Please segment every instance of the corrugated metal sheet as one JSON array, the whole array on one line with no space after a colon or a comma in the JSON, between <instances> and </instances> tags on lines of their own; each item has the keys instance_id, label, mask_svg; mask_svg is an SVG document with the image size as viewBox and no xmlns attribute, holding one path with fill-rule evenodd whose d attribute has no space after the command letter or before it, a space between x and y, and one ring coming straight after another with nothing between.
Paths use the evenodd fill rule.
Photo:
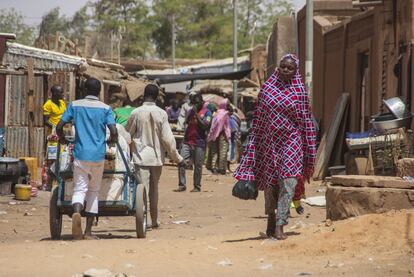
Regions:
<instances>
[{"instance_id":1,"label":"corrugated metal sheet","mask_svg":"<svg viewBox=\"0 0 414 277\"><path fill-rule=\"evenodd\" d=\"M33 58L35 70L55 71L76 71L80 65L86 63L86 60L80 57L67 55L62 53L41 49L27 46L16 43L7 42L7 47L6 52L3 58L3 64L15 69L22 68L27 68L27 64L26 59L30 57Z\"/></svg>"},{"instance_id":2,"label":"corrugated metal sheet","mask_svg":"<svg viewBox=\"0 0 414 277\"><path fill-rule=\"evenodd\" d=\"M33 129L33 150L34 152L30 155L37 158L39 167L42 165L45 154L44 146L45 146L44 128L42 127L36 127L34 128Z\"/></svg>"},{"instance_id":3,"label":"corrugated metal sheet","mask_svg":"<svg viewBox=\"0 0 414 277\"><path fill-rule=\"evenodd\" d=\"M18 127L14 126L12 127L7 127L6 132L5 149L6 147L6 156L11 157L17 158L19 157L28 156L29 154L29 144L28 131L28 127Z\"/></svg>"},{"instance_id":4,"label":"corrugated metal sheet","mask_svg":"<svg viewBox=\"0 0 414 277\"><path fill-rule=\"evenodd\" d=\"M44 80L43 76L36 76L34 79L34 103L35 107L34 114L34 126L39 127L44 125L43 120L43 105L45 101L44 98Z\"/></svg>"},{"instance_id":5,"label":"corrugated metal sheet","mask_svg":"<svg viewBox=\"0 0 414 277\"><path fill-rule=\"evenodd\" d=\"M27 101L27 76L23 75L9 75L7 78L8 83L7 86L7 93L8 97L7 108L7 125L10 126L28 126ZM43 126L43 113L42 109L44 102L44 83L43 76L36 76L34 79L34 126Z\"/></svg>"},{"instance_id":6,"label":"corrugated metal sheet","mask_svg":"<svg viewBox=\"0 0 414 277\"><path fill-rule=\"evenodd\" d=\"M7 111L7 126L14 125L18 125L22 126L27 125L28 122L26 97L27 93L27 77L20 75L8 75L7 78L7 86L8 92L7 90L8 100L8 107L6 107Z\"/></svg>"}]
</instances>

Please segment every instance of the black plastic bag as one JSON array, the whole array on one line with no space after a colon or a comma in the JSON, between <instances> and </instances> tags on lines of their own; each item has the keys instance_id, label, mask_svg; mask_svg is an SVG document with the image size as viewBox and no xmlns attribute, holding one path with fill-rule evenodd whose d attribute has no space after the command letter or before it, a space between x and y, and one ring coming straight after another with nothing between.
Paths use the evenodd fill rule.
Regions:
<instances>
[{"instance_id":1,"label":"black plastic bag","mask_svg":"<svg viewBox=\"0 0 414 277\"><path fill-rule=\"evenodd\" d=\"M258 190L254 181L239 180L234 186L232 191L232 195L238 198L245 200L255 200L258 196Z\"/></svg>"}]
</instances>

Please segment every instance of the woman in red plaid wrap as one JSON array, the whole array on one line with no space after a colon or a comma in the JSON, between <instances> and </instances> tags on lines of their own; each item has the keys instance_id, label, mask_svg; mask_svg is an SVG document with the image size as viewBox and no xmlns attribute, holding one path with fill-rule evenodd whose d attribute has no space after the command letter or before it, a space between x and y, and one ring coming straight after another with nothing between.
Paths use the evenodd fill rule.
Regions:
<instances>
[{"instance_id":1,"label":"woman in red plaid wrap","mask_svg":"<svg viewBox=\"0 0 414 277\"><path fill-rule=\"evenodd\" d=\"M281 59L279 67L275 71L262 86L258 98L248 142L240 164L234 174L235 178L239 180L254 180L259 190L265 190L265 208L268 215L268 224L266 233L270 236L274 235L279 239L286 239L282 226L287 225L288 213L297 182L297 178L303 177L308 182L313 171L316 153L316 132L311 113L308 96L299 71L299 62L296 56L288 54Z\"/></svg>"}]
</instances>

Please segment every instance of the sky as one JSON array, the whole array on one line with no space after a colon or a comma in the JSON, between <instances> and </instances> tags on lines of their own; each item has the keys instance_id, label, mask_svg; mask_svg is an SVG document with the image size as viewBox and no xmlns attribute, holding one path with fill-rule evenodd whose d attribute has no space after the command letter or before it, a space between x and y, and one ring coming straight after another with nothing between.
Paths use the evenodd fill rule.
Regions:
<instances>
[{"instance_id":1,"label":"sky","mask_svg":"<svg viewBox=\"0 0 414 277\"><path fill-rule=\"evenodd\" d=\"M31 25L38 25L41 21L41 17L54 7L60 7L60 12L70 17L78 10L84 5L86 4L88 0L0 0L0 9L5 9L14 8L22 13L25 18L25 23ZM292 0L293 3L296 9L300 9L305 4L306 0Z\"/></svg>"}]
</instances>

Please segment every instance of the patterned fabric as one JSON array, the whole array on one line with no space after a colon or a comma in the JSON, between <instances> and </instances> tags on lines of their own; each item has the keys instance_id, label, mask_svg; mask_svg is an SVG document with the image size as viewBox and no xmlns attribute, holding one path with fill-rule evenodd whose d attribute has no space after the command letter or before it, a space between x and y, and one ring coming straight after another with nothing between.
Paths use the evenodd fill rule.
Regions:
<instances>
[{"instance_id":1,"label":"patterned fabric","mask_svg":"<svg viewBox=\"0 0 414 277\"><path fill-rule=\"evenodd\" d=\"M284 226L288 224L289 210L290 206L297 182L297 178L286 178L288 179L279 180L279 186L271 186L267 187L264 191L265 199L265 214L274 214L276 208L276 224Z\"/></svg>"},{"instance_id":2,"label":"patterned fabric","mask_svg":"<svg viewBox=\"0 0 414 277\"><path fill-rule=\"evenodd\" d=\"M293 78L287 83L282 82L276 70L262 86L251 127L249 137L241 163L235 172L234 177L239 180L255 180L259 190L263 190L268 186L277 186L277 180L292 177L298 177L303 175L304 170L309 172L313 171L316 153L316 147L315 143L316 135L315 126L311 114L308 96L304 86L298 68ZM294 55L288 54L281 59L289 57L294 60L299 68L298 60Z\"/></svg>"},{"instance_id":3,"label":"patterned fabric","mask_svg":"<svg viewBox=\"0 0 414 277\"><path fill-rule=\"evenodd\" d=\"M213 169L215 168L225 172L227 167L227 156L229 145L229 144L226 137L223 132L221 133L216 141L214 141L210 144L211 148L210 147L211 155L211 168Z\"/></svg>"},{"instance_id":4,"label":"patterned fabric","mask_svg":"<svg viewBox=\"0 0 414 277\"><path fill-rule=\"evenodd\" d=\"M293 198L293 200L295 208L297 208L300 204L300 200L306 198L305 193L305 191L304 178L300 177L299 179L298 177L298 182L296 186L295 191Z\"/></svg>"},{"instance_id":5,"label":"patterned fabric","mask_svg":"<svg viewBox=\"0 0 414 277\"><path fill-rule=\"evenodd\" d=\"M229 101L228 99L222 99L219 104L219 108L214 116L212 120L210 131L208 135L207 140L208 142L218 140L216 139L220 136L223 132L227 138L227 141L231 139L230 116L228 111L227 108Z\"/></svg>"}]
</instances>

